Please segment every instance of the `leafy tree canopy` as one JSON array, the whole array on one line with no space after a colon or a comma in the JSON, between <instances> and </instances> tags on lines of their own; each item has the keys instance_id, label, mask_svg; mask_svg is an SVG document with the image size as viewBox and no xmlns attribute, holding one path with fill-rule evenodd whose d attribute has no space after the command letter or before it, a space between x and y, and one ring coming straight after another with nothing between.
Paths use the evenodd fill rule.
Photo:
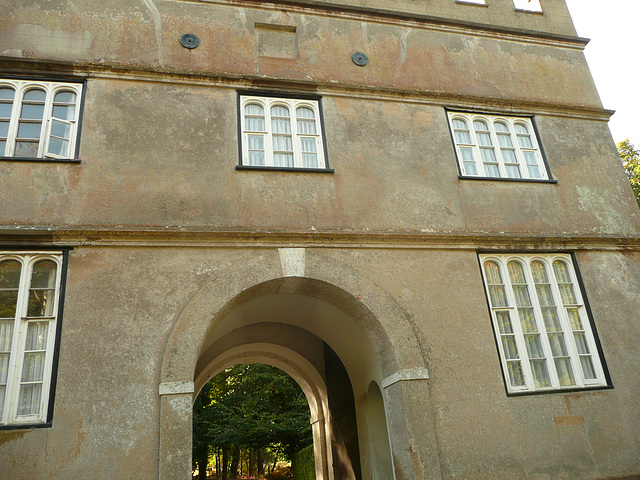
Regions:
<instances>
[{"instance_id":1,"label":"leafy tree canopy","mask_svg":"<svg viewBox=\"0 0 640 480\"><path fill-rule=\"evenodd\" d=\"M194 437L194 458L197 454L198 449L239 447L248 448L258 448L267 447L279 449L288 457L312 442L309 407L306 398L298 384L288 375L277 368L262 364L238 365L226 369L208 382L198 396L194 405L193 425Z\"/></svg>"},{"instance_id":2,"label":"leafy tree canopy","mask_svg":"<svg viewBox=\"0 0 640 480\"><path fill-rule=\"evenodd\" d=\"M639 207L640 207L640 150L635 148L633 144L627 139L617 143L618 152L621 158L626 173L628 177Z\"/></svg>"}]
</instances>

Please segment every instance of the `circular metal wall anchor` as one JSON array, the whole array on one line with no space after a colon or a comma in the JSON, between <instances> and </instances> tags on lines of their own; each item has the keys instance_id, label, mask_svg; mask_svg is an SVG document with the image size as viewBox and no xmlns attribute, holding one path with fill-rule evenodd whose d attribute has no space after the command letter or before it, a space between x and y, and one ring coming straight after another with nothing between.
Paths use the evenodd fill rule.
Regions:
<instances>
[{"instance_id":1,"label":"circular metal wall anchor","mask_svg":"<svg viewBox=\"0 0 640 480\"><path fill-rule=\"evenodd\" d=\"M354 63L359 66L366 66L368 63L368 58L366 54L361 52L356 52L352 54L351 58Z\"/></svg>"},{"instance_id":2,"label":"circular metal wall anchor","mask_svg":"<svg viewBox=\"0 0 640 480\"><path fill-rule=\"evenodd\" d=\"M183 47L190 49L193 49L199 46L199 41L198 37L192 34L186 34L182 36L180 41Z\"/></svg>"}]
</instances>

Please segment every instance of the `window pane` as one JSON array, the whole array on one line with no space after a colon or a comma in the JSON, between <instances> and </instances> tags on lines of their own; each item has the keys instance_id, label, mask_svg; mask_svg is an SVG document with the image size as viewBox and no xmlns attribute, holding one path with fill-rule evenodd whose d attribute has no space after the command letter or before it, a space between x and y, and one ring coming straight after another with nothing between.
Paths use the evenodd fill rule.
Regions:
<instances>
[{"instance_id":1,"label":"window pane","mask_svg":"<svg viewBox=\"0 0 640 480\"><path fill-rule=\"evenodd\" d=\"M18 290L0 290L0 318L14 318L16 313L17 298L18 294Z\"/></svg>"},{"instance_id":2,"label":"window pane","mask_svg":"<svg viewBox=\"0 0 640 480\"><path fill-rule=\"evenodd\" d=\"M480 150L482 156L483 162L488 163L497 163L497 159L496 159L494 150L492 149L493 148L489 149L484 148Z\"/></svg>"},{"instance_id":3,"label":"window pane","mask_svg":"<svg viewBox=\"0 0 640 480\"><path fill-rule=\"evenodd\" d=\"M512 178L521 178L519 167L516 165L507 165L506 167L507 177Z\"/></svg>"},{"instance_id":4,"label":"window pane","mask_svg":"<svg viewBox=\"0 0 640 480\"><path fill-rule=\"evenodd\" d=\"M297 123L298 133L301 134L316 135L315 116L314 111L309 108L305 107L301 107L297 109L297 117L298 119Z\"/></svg>"},{"instance_id":5,"label":"window pane","mask_svg":"<svg viewBox=\"0 0 640 480\"><path fill-rule=\"evenodd\" d=\"M485 269L485 274L489 283L492 284L501 284L502 280L500 271L499 267L495 262L491 261L487 261L484 265Z\"/></svg>"},{"instance_id":6,"label":"window pane","mask_svg":"<svg viewBox=\"0 0 640 480\"><path fill-rule=\"evenodd\" d=\"M489 134L487 133L477 133L477 136L479 145L484 146L492 146L491 138Z\"/></svg>"},{"instance_id":7,"label":"window pane","mask_svg":"<svg viewBox=\"0 0 640 480\"><path fill-rule=\"evenodd\" d=\"M43 380L45 353L43 352L30 352L26 353L25 352L21 381L26 382L34 382L41 381Z\"/></svg>"},{"instance_id":8,"label":"window pane","mask_svg":"<svg viewBox=\"0 0 640 480\"><path fill-rule=\"evenodd\" d=\"M291 129L290 122L288 118L283 119L279 118L272 118L272 129L274 133L278 133L291 134Z\"/></svg>"},{"instance_id":9,"label":"window pane","mask_svg":"<svg viewBox=\"0 0 640 480\"><path fill-rule=\"evenodd\" d=\"M518 136L518 142L521 148L533 148L530 137L528 136Z\"/></svg>"},{"instance_id":10,"label":"window pane","mask_svg":"<svg viewBox=\"0 0 640 480\"><path fill-rule=\"evenodd\" d=\"M23 104L22 107L21 119L42 120L44 111L44 104Z\"/></svg>"},{"instance_id":11,"label":"window pane","mask_svg":"<svg viewBox=\"0 0 640 480\"><path fill-rule=\"evenodd\" d=\"M585 379L596 379L596 376L591 357L589 356L581 356L580 359L583 372Z\"/></svg>"},{"instance_id":12,"label":"window pane","mask_svg":"<svg viewBox=\"0 0 640 480\"><path fill-rule=\"evenodd\" d=\"M60 105L53 105L53 111L52 116L56 118L71 121L74 119L75 114L75 110L74 106Z\"/></svg>"},{"instance_id":13,"label":"window pane","mask_svg":"<svg viewBox=\"0 0 640 480\"><path fill-rule=\"evenodd\" d=\"M40 404L42 388L42 384L38 383L39 384L33 384L21 385L18 403L18 415L38 415L40 412Z\"/></svg>"},{"instance_id":14,"label":"window pane","mask_svg":"<svg viewBox=\"0 0 640 480\"><path fill-rule=\"evenodd\" d=\"M571 365L569 358L556 358L554 360L560 386L570 386L575 385L575 381Z\"/></svg>"},{"instance_id":15,"label":"window pane","mask_svg":"<svg viewBox=\"0 0 640 480\"><path fill-rule=\"evenodd\" d=\"M6 385L8 379L9 361L10 356L9 353L0 354L0 384Z\"/></svg>"},{"instance_id":16,"label":"window pane","mask_svg":"<svg viewBox=\"0 0 640 480\"><path fill-rule=\"evenodd\" d=\"M510 135L507 135L501 134L497 136L499 145L502 147L510 148L513 147L512 141L511 140Z\"/></svg>"},{"instance_id":17,"label":"window pane","mask_svg":"<svg viewBox=\"0 0 640 480\"><path fill-rule=\"evenodd\" d=\"M469 130L465 121L460 119L453 119L452 122L454 129L467 130Z\"/></svg>"},{"instance_id":18,"label":"window pane","mask_svg":"<svg viewBox=\"0 0 640 480\"><path fill-rule=\"evenodd\" d=\"M518 311L521 327L524 333L537 333L538 329L534 314L532 308L519 308Z\"/></svg>"},{"instance_id":19,"label":"window pane","mask_svg":"<svg viewBox=\"0 0 640 480\"><path fill-rule=\"evenodd\" d=\"M260 166L265 165L264 155L265 155L263 151L249 151L249 165L256 165Z\"/></svg>"},{"instance_id":20,"label":"window pane","mask_svg":"<svg viewBox=\"0 0 640 480\"><path fill-rule=\"evenodd\" d=\"M8 134L9 124L9 122L5 121L4 121L0 121L0 137L7 139L6 138ZM1 104L0 106L1 108Z\"/></svg>"},{"instance_id":21,"label":"window pane","mask_svg":"<svg viewBox=\"0 0 640 480\"><path fill-rule=\"evenodd\" d=\"M0 262L0 289L10 288L15 289L19 288L19 284L21 269L21 263L15 260L9 260Z\"/></svg>"},{"instance_id":22,"label":"window pane","mask_svg":"<svg viewBox=\"0 0 640 480\"><path fill-rule=\"evenodd\" d=\"M467 145L472 143L471 140L470 135L468 131L455 131L454 134L455 135L456 143L461 144L467 144Z\"/></svg>"},{"instance_id":23,"label":"window pane","mask_svg":"<svg viewBox=\"0 0 640 480\"><path fill-rule=\"evenodd\" d=\"M29 299L27 313L27 317L34 317L53 316L54 314L53 309L55 290L51 289L31 289L29 295Z\"/></svg>"},{"instance_id":24,"label":"window pane","mask_svg":"<svg viewBox=\"0 0 640 480\"><path fill-rule=\"evenodd\" d=\"M509 132L509 130L507 126L504 123L500 122L495 122L494 125L496 132L507 133Z\"/></svg>"},{"instance_id":25,"label":"window pane","mask_svg":"<svg viewBox=\"0 0 640 480\"><path fill-rule=\"evenodd\" d=\"M291 136L287 135L273 135L273 145L274 151L279 151L292 152L293 150L292 140Z\"/></svg>"},{"instance_id":26,"label":"window pane","mask_svg":"<svg viewBox=\"0 0 640 480\"><path fill-rule=\"evenodd\" d=\"M502 343L505 356L506 359L517 359L519 358L516 344L514 336L502 336Z\"/></svg>"},{"instance_id":27,"label":"window pane","mask_svg":"<svg viewBox=\"0 0 640 480\"><path fill-rule=\"evenodd\" d=\"M13 107L12 103L0 103L0 118L8 119L11 118L12 107Z\"/></svg>"},{"instance_id":28,"label":"window pane","mask_svg":"<svg viewBox=\"0 0 640 480\"><path fill-rule=\"evenodd\" d=\"M578 353L582 355L587 354L587 355L590 353L587 344L585 336L586 335L582 332L574 332L574 337Z\"/></svg>"},{"instance_id":29,"label":"window pane","mask_svg":"<svg viewBox=\"0 0 640 480\"><path fill-rule=\"evenodd\" d=\"M569 308L568 307L567 312L572 330L583 330L583 326L580 317L579 310L576 308Z\"/></svg>"},{"instance_id":30,"label":"window pane","mask_svg":"<svg viewBox=\"0 0 640 480\"><path fill-rule=\"evenodd\" d=\"M500 333L503 334L513 334L513 330L510 317L508 311L499 311L495 313Z\"/></svg>"},{"instance_id":31,"label":"window pane","mask_svg":"<svg viewBox=\"0 0 640 480\"><path fill-rule=\"evenodd\" d=\"M287 107L281 106L275 106L271 107L271 116L274 117L289 117L289 110Z\"/></svg>"},{"instance_id":32,"label":"window pane","mask_svg":"<svg viewBox=\"0 0 640 480\"><path fill-rule=\"evenodd\" d=\"M479 120L475 120L473 123L474 127L476 131L489 131L487 124L483 121Z\"/></svg>"},{"instance_id":33,"label":"window pane","mask_svg":"<svg viewBox=\"0 0 640 480\"><path fill-rule=\"evenodd\" d=\"M76 95L74 92L68 91L60 91L58 92L57 92L54 98L54 102L59 103L65 103L74 104L76 100Z\"/></svg>"},{"instance_id":34,"label":"window pane","mask_svg":"<svg viewBox=\"0 0 640 480\"><path fill-rule=\"evenodd\" d=\"M264 109L261 105L255 104L249 104L245 106L245 114L247 115L251 115L264 116Z\"/></svg>"},{"instance_id":35,"label":"window pane","mask_svg":"<svg viewBox=\"0 0 640 480\"><path fill-rule=\"evenodd\" d=\"M499 178L500 177L500 173L497 164L485 164L485 172L487 177L495 178Z\"/></svg>"},{"instance_id":36,"label":"window pane","mask_svg":"<svg viewBox=\"0 0 640 480\"><path fill-rule=\"evenodd\" d=\"M316 139L312 137L313 138L306 138L302 137L301 140L302 152L309 153L313 153L317 152L316 145Z\"/></svg>"},{"instance_id":37,"label":"window pane","mask_svg":"<svg viewBox=\"0 0 640 480\"><path fill-rule=\"evenodd\" d=\"M44 316L53 316L53 311L55 292L56 271L57 267L56 263L50 260L43 260L36 263L33 268L29 298L27 316L31 317Z\"/></svg>"},{"instance_id":38,"label":"window pane","mask_svg":"<svg viewBox=\"0 0 640 480\"><path fill-rule=\"evenodd\" d=\"M32 142L24 141L16 142L14 153L14 157L37 157L39 148L39 141Z\"/></svg>"},{"instance_id":39,"label":"window pane","mask_svg":"<svg viewBox=\"0 0 640 480\"><path fill-rule=\"evenodd\" d=\"M0 352L9 352L11 349L14 321L12 320L8 321L4 320L0 322ZM0 380L1 383L1 377Z\"/></svg>"},{"instance_id":40,"label":"window pane","mask_svg":"<svg viewBox=\"0 0 640 480\"><path fill-rule=\"evenodd\" d=\"M49 142L48 153L55 155L62 156L68 156L68 149L69 141L55 137L51 137Z\"/></svg>"},{"instance_id":41,"label":"window pane","mask_svg":"<svg viewBox=\"0 0 640 480\"><path fill-rule=\"evenodd\" d=\"M531 360L530 364L534 379L534 384L536 388L546 388L551 386L550 379L546 363L546 360Z\"/></svg>"},{"instance_id":42,"label":"window pane","mask_svg":"<svg viewBox=\"0 0 640 480\"><path fill-rule=\"evenodd\" d=\"M25 139L39 139L41 130L41 123L27 123L21 122L18 129L18 138Z\"/></svg>"},{"instance_id":43,"label":"window pane","mask_svg":"<svg viewBox=\"0 0 640 480\"><path fill-rule=\"evenodd\" d=\"M275 166L284 167L293 167L293 156L292 154L280 153L274 153L274 164Z\"/></svg>"},{"instance_id":44,"label":"window pane","mask_svg":"<svg viewBox=\"0 0 640 480\"><path fill-rule=\"evenodd\" d=\"M264 117L245 117L245 131L264 132L265 130L265 124Z\"/></svg>"},{"instance_id":45,"label":"window pane","mask_svg":"<svg viewBox=\"0 0 640 480\"><path fill-rule=\"evenodd\" d=\"M516 156L514 150L504 149L502 151L501 149L502 156L505 163L509 163L516 164L517 162Z\"/></svg>"},{"instance_id":46,"label":"window pane","mask_svg":"<svg viewBox=\"0 0 640 480\"><path fill-rule=\"evenodd\" d=\"M2 87L1 89L0 87L0 100L12 100L14 99L15 91L11 88Z\"/></svg>"},{"instance_id":47,"label":"window pane","mask_svg":"<svg viewBox=\"0 0 640 480\"><path fill-rule=\"evenodd\" d=\"M525 384L524 380L524 376L522 372L522 367L520 361L511 361L506 363L507 365L510 382L512 386L522 386Z\"/></svg>"},{"instance_id":48,"label":"window pane","mask_svg":"<svg viewBox=\"0 0 640 480\"><path fill-rule=\"evenodd\" d=\"M44 91L36 89L33 89L26 92L23 97L24 101L29 101L44 102L45 100L46 95Z\"/></svg>"},{"instance_id":49,"label":"window pane","mask_svg":"<svg viewBox=\"0 0 640 480\"><path fill-rule=\"evenodd\" d=\"M41 322L29 322L25 344L25 350L45 350L46 348L47 338L49 325L49 321L43 321Z\"/></svg>"},{"instance_id":50,"label":"window pane","mask_svg":"<svg viewBox=\"0 0 640 480\"><path fill-rule=\"evenodd\" d=\"M32 271L31 288L47 288L51 289L55 287L57 264L51 260L42 260L35 263Z\"/></svg>"},{"instance_id":51,"label":"window pane","mask_svg":"<svg viewBox=\"0 0 640 480\"><path fill-rule=\"evenodd\" d=\"M58 121L53 119L51 126L51 134L57 137L60 137L64 139L70 139L71 125L67 123Z\"/></svg>"}]
</instances>

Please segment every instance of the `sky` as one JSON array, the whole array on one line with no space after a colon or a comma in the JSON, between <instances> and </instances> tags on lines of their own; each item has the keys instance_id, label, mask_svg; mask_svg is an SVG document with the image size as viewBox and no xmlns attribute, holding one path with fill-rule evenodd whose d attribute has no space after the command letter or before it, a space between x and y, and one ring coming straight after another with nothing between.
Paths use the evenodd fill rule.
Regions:
<instances>
[{"instance_id":1,"label":"sky","mask_svg":"<svg viewBox=\"0 0 640 480\"><path fill-rule=\"evenodd\" d=\"M579 36L591 39L585 50L585 55L604 107L616 111L609 123L615 143L628 138L636 147L640 147L640 38L637 33L640 28L640 0L566 0L574 23Z\"/></svg>"}]
</instances>

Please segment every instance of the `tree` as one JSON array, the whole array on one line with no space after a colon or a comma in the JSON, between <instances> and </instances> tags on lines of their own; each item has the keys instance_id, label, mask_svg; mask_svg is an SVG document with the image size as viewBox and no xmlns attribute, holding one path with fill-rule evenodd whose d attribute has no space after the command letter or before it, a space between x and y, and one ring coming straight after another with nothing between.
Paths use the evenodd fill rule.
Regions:
<instances>
[{"instance_id":1,"label":"tree","mask_svg":"<svg viewBox=\"0 0 640 480\"><path fill-rule=\"evenodd\" d=\"M621 158L626 173L628 177L639 207L640 207L640 150L635 148L633 144L627 139L617 143L618 152Z\"/></svg>"},{"instance_id":2,"label":"tree","mask_svg":"<svg viewBox=\"0 0 640 480\"><path fill-rule=\"evenodd\" d=\"M232 455L230 477L237 475L241 449L259 451L267 447L273 452L290 459L295 452L312 443L309 407L306 398L298 384L288 375L277 368L262 364L235 365L226 369L208 382L198 396L194 404L193 421L193 458L200 471L206 470L206 459L215 451L222 450L224 459ZM222 478L226 478L227 469L223 467Z\"/></svg>"}]
</instances>

